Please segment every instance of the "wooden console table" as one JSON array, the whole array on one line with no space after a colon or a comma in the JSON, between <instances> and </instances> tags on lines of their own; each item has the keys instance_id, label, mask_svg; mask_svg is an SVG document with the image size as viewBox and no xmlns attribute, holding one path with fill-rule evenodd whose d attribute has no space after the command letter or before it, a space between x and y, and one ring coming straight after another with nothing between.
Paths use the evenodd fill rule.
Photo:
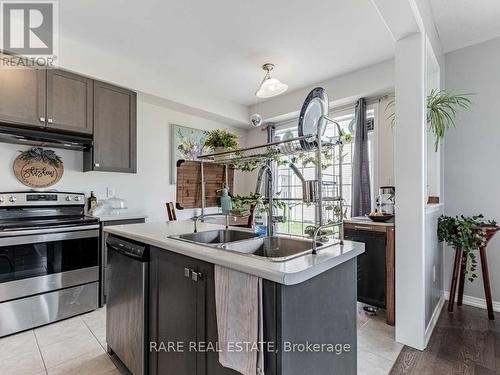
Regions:
<instances>
[{"instance_id":1,"label":"wooden console table","mask_svg":"<svg viewBox=\"0 0 500 375\"><path fill-rule=\"evenodd\" d=\"M458 289L457 306L462 306L467 263L467 257L465 252L461 249L456 249L454 265L452 277L448 307L448 312L453 312L455 298L457 290L457 282L458 284ZM494 316L491 291L489 276L488 262L487 260L486 247L488 243L500 229L500 227L490 227L486 229L486 245L479 249L483 281L486 303L487 303L488 317L490 320L494 320Z\"/></svg>"}]
</instances>

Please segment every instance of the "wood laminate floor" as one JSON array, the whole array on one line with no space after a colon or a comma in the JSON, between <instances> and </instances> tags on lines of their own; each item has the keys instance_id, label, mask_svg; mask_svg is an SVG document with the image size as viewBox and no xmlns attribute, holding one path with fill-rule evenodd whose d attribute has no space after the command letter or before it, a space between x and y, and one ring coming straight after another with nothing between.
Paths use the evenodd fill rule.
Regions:
<instances>
[{"instance_id":1,"label":"wood laminate floor","mask_svg":"<svg viewBox=\"0 0 500 375\"><path fill-rule=\"evenodd\" d=\"M399 356L390 373L392 375L401 375L405 374L418 375L457 375L461 374L474 375L500 375L500 313L495 313L495 321L488 321L486 310L466 306L455 308L455 312L450 314L444 306L440 317L426 350L420 351L405 346Z\"/></svg>"}]
</instances>

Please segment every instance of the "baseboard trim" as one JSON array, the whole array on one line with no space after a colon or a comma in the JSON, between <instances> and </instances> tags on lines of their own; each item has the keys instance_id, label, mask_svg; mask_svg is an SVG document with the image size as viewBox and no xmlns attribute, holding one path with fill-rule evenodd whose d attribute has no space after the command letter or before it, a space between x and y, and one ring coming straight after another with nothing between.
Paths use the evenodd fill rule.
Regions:
<instances>
[{"instance_id":1,"label":"baseboard trim","mask_svg":"<svg viewBox=\"0 0 500 375\"><path fill-rule=\"evenodd\" d=\"M486 300L482 298L480 298L464 295L463 298L463 304L470 306L486 309ZM494 301L493 302L493 310L496 312L500 312L500 302ZM449 300L449 291L445 291L444 294L446 300Z\"/></svg>"},{"instance_id":2,"label":"baseboard trim","mask_svg":"<svg viewBox=\"0 0 500 375\"><path fill-rule=\"evenodd\" d=\"M428 325L425 332L424 341L424 347L427 347L429 341L439 318L441 313L441 311L445 303L445 297L444 292L443 294L439 300L438 304L436 306Z\"/></svg>"}]
</instances>

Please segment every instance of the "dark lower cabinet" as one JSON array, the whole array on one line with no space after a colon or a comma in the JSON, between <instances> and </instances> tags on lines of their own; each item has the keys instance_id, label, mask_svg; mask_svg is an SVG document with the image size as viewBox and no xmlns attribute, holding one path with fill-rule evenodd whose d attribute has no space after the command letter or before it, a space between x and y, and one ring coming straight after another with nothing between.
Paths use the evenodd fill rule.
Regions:
<instances>
[{"instance_id":1,"label":"dark lower cabinet","mask_svg":"<svg viewBox=\"0 0 500 375\"><path fill-rule=\"evenodd\" d=\"M206 350L205 344L217 342L217 327L215 305L215 294L213 272L213 265L208 263L161 249L151 248L150 281L151 288L150 293L151 302L150 315L150 341L156 344L159 350L150 350L150 374L167 375L237 375L237 372L225 368L220 365L217 352Z\"/></svg>"},{"instance_id":2,"label":"dark lower cabinet","mask_svg":"<svg viewBox=\"0 0 500 375\"><path fill-rule=\"evenodd\" d=\"M289 286L263 280L264 341L268 343L264 359L266 375L316 375L333 374L356 375L357 326L356 303L356 259L353 259L300 284ZM218 341L215 297L214 268L212 264L161 249L151 247L150 279L150 340L159 350L150 350L150 375L238 375L238 373L219 364L217 351L203 350L209 343L215 345ZM305 351L306 343L323 344L325 348L319 352ZM196 345L198 350L194 349L189 345Z\"/></svg>"},{"instance_id":3,"label":"dark lower cabinet","mask_svg":"<svg viewBox=\"0 0 500 375\"><path fill-rule=\"evenodd\" d=\"M386 238L385 233L366 231L358 231L350 229L345 229L345 238L349 240L365 243L365 252L358 257L357 278L357 301L385 309L386 307Z\"/></svg>"},{"instance_id":4,"label":"dark lower cabinet","mask_svg":"<svg viewBox=\"0 0 500 375\"><path fill-rule=\"evenodd\" d=\"M365 252L358 257L357 276L357 301L381 308L386 309L386 320L388 325L395 325L395 230L394 226L386 225L376 225L361 223L345 222L344 227L345 239L358 242L365 243Z\"/></svg>"},{"instance_id":5,"label":"dark lower cabinet","mask_svg":"<svg viewBox=\"0 0 500 375\"><path fill-rule=\"evenodd\" d=\"M264 359L266 375L319 375L332 374L353 375L357 374L357 319L356 296L356 257L302 283L288 286L268 281L263 281L264 315L264 340L275 344L275 351L266 351Z\"/></svg>"}]
</instances>

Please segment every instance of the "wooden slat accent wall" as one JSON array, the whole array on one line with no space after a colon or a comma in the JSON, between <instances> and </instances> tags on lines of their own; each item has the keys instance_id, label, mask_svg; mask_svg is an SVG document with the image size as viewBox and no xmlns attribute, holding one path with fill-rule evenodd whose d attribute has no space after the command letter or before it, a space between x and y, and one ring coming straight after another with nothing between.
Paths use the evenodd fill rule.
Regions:
<instances>
[{"instance_id":1,"label":"wooden slat accent wall","mask_svg":"<svg viewBox=\"0 0 500 375\"><path fill-rule=\"evenodd\" d=\"M177 174L176 209L193 208L201 208L201 162L197 161L177 161ZM224 179L225 171L225 166L209 163L204 163L205 187L205 197L206 207L214 207L218 206L218 198L221 194L216 191L221 189ZM234 169L229 167L228 174L228 180L229 190L232 194L234 183Z\"/></svg>"}]
</instances>

